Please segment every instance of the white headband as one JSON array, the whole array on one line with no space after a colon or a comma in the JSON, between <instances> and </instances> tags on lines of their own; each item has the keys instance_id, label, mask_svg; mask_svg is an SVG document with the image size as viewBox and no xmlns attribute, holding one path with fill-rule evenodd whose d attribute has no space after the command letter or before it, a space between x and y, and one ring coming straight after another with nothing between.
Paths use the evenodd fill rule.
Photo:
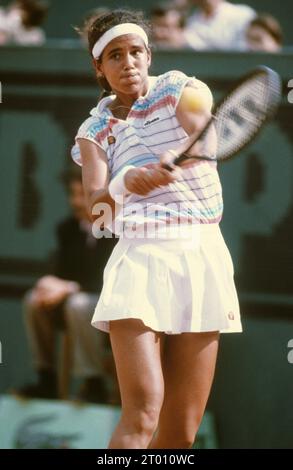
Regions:
<instances>
[{"instance_id":1,"label":"white headband","mask_svg":"<svg viewBox=\"0 0 293 470\"><path fill-rule=\"evenodd\" d=\"M113 39L122 35L129 34L136 34L142 38L146 46L148 46L148 38L144 30L139 26L133 23L122 23L124 24L117 25L113 27L104 33L98 40L95 44L92 50L92 54L95 59L98 59L105 48Z\"/></svg>"}]
</instances>

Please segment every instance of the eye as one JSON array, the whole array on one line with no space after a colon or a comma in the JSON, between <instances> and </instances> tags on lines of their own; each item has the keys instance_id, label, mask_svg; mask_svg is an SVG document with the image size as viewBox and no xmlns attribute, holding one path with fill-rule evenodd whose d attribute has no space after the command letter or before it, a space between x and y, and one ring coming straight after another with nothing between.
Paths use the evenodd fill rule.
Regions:
<instances>
[{"instance_id":1,"label":"eye","mask_svg":"<svg viewBox=\"0 0 293 470\"><path fill-rule=\"evenodd\" d=\"M137 49L133 51L133 55L137 57L138 56L142 53L142 50L141 49Z\"/></svg>"},{"instance_id":2,"label":"eye","mask_svg":"<svg viewBox=\"0 0 293 470\"><path fill-rule=\"evenodd\" d=\"M110 57L110 59L117 60L119 60L121 56L121 54L117 52L117 53L112 54Z\"/></svg>"}]
</instances>

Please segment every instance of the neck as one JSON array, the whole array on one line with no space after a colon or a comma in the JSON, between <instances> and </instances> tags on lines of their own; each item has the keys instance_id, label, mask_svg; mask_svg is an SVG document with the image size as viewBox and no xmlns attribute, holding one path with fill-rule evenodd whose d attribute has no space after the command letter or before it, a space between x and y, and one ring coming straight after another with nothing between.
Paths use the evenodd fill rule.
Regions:
<instances>
[{"instance_id":1,"label":"neck","mask_svg":"<svg viewBox=\"0 0 293 470\"><path fill-rule=\"evenodd\" d=\"M112 103L111 102L110 108L113 109L119 108L124 109L130 109L135 101L136 101L136 98L129 100L123 100L116 96L116 97Z\"/></svg>"},{"instance_id":2,"label":"neck","mask_svg":"<svg viewBox=\"0 0 293 470\"><path fill-rule=\"evenodd\" d=\"M130 109L135 101L139 98L143 96L147 93L149 86L149 80L147 79L142 85L140 90L138 90L132 94L128 94L122 93L114 89L113 90L114 94L115 93L116 97L112 103L113 107L123 106L124 107Z\"/></svg>"},{"instance_id":3,"label":"neck","mask_svg":"<svg viewBox=\"0 0 293 470\"><path fill-rule=\"evenodd\" d=\"M119 119L126 119L128 115L130 110L133 103L130 104L132 105L128 105L122 104L122 102L120 100L116 98L110 105L109 108L111 111L114 117L118 118Z\"/></svg>"}]
</instances>

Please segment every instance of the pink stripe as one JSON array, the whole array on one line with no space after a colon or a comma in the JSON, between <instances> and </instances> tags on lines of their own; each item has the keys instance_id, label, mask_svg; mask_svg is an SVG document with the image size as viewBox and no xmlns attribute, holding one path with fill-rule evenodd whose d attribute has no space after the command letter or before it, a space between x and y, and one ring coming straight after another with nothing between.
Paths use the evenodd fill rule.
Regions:
<instances>
[{"instance_id":1,"label":"pink stripe","mask_svg":"<svg viewBox=\"0 0 293 470\"><path fill-rule=\"evenodd\" d=\"M112 126L118 123L120 121L117 119L113 119L111 118L104 129L96 134L95 136L95 140L101 144L102 144L102 140L104 140L112 131Z\"/></svg>"},{"instance_id":2,"label":"pink stripe","mask_svg":"<svg viewBox=\"0 0 293 470\"><path fill-rule=\"evenodd\" d=\"M131 111L129 115L136 118L144 119L149 115L158 110L166 106L166 105L170 105L175 106L176 104L176 98L171 95L167 95L169 96L163 98L149 108L145 110L138 111L134 110Z\"/></svg>"}]
</instances>

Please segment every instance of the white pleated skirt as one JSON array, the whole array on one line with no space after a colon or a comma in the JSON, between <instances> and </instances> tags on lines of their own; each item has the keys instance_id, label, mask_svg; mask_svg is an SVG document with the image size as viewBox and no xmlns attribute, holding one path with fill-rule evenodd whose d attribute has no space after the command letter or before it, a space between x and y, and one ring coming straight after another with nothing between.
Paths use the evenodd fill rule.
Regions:
<instances>
[{"instance_id":1,"label":"white pleated skirt","mask_svg":"<svg viewBox=\"0 0 293 470\"><path fill-rule=\"evenodd\" d=\"M185 332L196 332L219 331L223 333L242 331L238 300L233 277L234 273L232 261L218 224L205 224L196 226L196 233L193 228L189 235L179 239L133 239L121 238L115 247L104 271L104 284L92 321L92 326L109 333L109 322L121 319L139 319L148 327L156 331L171 334L179 334Z\"/></svg>"}]
</instances>

